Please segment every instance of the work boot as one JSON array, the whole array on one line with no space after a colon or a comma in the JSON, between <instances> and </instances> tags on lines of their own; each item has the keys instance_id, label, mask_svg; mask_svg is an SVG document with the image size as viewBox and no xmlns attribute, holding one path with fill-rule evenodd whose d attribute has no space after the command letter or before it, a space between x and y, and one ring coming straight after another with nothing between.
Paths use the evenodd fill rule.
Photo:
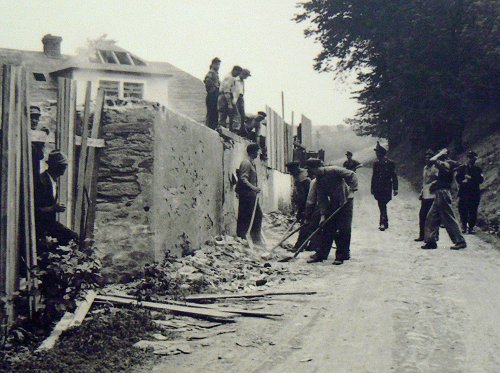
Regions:
<instances>
[{"instance_id":1,"label":"work boot","mask_svg":"<svg viewBox=\"0 0 500 373\"><path fill-rule=\"evenodd\" d=\"M475 234L474 227L473 229L472 227L468 229L468 234Z\"/></svg>"},{"instance_id":2,"label":"work boot","mask_svg":"<svg viewBox=\"0 0 500 373\"><path fill-rule=\"evenodd\" d=\"M385 231L386 228L385 225L381 224L379 227L380 232L381 231Z\"/></svg>"},{"instance_id":3,"label":"work boot","mask_svg":"<svg viewBox=\"0 0 500 373\"><path fill-rule=\"evenodd\" d=\"M307 263L315 263L324 261L324 259L320 257L316 254L313 254L307 261Z\"/></svg>"},{"instance_id":4,"label":"work boot","mask_svg":"<svg viewBox=\"0 0 500 373\"><path fill-rule=\"evenodd\" d=\"M416 242L423 242L424 240L424 238L423 237L419 237L413 240Z\"/></svg>"},{"instance_id":5,"label":"work boot","mask_svg":"<svg viewBox=\"0 0 500 373\"><path fill-rule=\"evenodd\" d=\"M467 226L466 225L462 225L462 233L465 234L467 233Z\"/></svg>"},{"instance_id":6,"label":"work boot","mask_svg":"<svg viewBox=\"0 0 500 373\"><path fill-rule=\"evenodd\" d=\"M467 246L466 242L461 242L457 243L450 247L451 250L458 250L465 249Z\"/></svg>"},{"instance_id":7,"label":"work boot","mask_svg":"<svg viewBox=\"0 0 500 373\"><path fill-rule=\"evenodd\" d=\"M343 264L343 260L337 259L335 259L332 264L335 265L339 265Z\"/></svg>"},{"instance_id":8,"label":"work boot","mask_svg":"<svg viewBox=\"0 0 500 373\"><path fill-rule=\"evenodd\" d=\"M429 242L427 243L421 247L421 249L428 250L437 249L437 244L434 242Z\"/></svg>"}]
</instances>

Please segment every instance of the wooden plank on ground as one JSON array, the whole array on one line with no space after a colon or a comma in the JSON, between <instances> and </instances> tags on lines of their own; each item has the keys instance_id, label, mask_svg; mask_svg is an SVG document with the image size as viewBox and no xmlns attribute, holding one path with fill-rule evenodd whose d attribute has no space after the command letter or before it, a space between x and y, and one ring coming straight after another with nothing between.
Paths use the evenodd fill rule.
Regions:
<instances>
[{"instance_id":1,"label":"wooden plank on ground","mask_svg":"<svg viewBox=\"0 0 500 373\"><path fill-rule=\"evenodd\" d=\"M82 232L82 238L93 238L94 225L96 210L97 188L97 182L99 166L99 150L95 148L88 148L88 154L84 182L84 188L87 192L89 196L89 203L86 210L87 212L87 218L85 222L85 226ZM98 139L101 135L101 121L104 104L104 90L98 89L94 115L91 135L91 139Z\"/></svg>"},{"instance_id":2,"label":"wooden plank on ground","mask_svg":"<svg viewBox=\"0 0 500 373\"><path fill-rule=\"evenodd\" d=\"M137 300L118 297L97 295L95 300L107 301L112 303L130 305L142 306L151 309L169 311L178 314L198 318L203 318L216 320L220 321L231 322L233 321L234 315L226 312L190 307L153 302L146 302L148 301L138 302Z\"/></svg>"},{"instance_id":3,"label":"wooden plank on ground","mask_svg":"<svg viewBox=\"0 0 500 373\"><path fill-rule=\"evenodd\" d=\"M277 291L270 291L268 292L247 293L231 294L207 294L191 295L184 298L188 301L196 302L197 301L204 301L224 299L243 298L251 298L272 296L295 295L309 295L316 294L316 291L285 291L281 292Z\"/></svg>"},{"instance_id":4,"label":"wooden plank on ground","mask_svg":"<svg viewBox=\"0 0 500 373\"><path fill-rule=\"evenodd\" d=\"M83 214L84 181L85 179L85 170L87 158L87 148L88 126L90 115L91 87L91 82L89 81L86 86L85 105L81 138L82 136L82 142L80 147L78 171L78 175L76 183L76 200L75 204L74 229L80 236L82 232L82 225L85 220Z\"/></svg>"},{"instance_id":5,"label":"wooden plank on ground","mask_svg":"<svg viewBox=\"0 0 500 373\"><path fill-rule=\"evenodd\" d=\"M263 311L247 310L236 308L227 307L221 308L217 306L204 304L183 302L173 301L166 301L166 303L191 307L217 310L229 313L238 314L243 316L264 317L274 317L283 316L283 313L276 313Z\"/></svg>"},{"instance_id":6,"label":"wooden plank on ground","mask_svg":"<svg viewBox=\"0 0 500 373\"><path fill-rule=\"evenodd\" d=\"M82 324L94 301L97 295L96 291L91 290L87 292L87 293L84 299L79 305L75 311L73 319L68 327L73 327L78 326Z\"/></svg>"}]
</instances>

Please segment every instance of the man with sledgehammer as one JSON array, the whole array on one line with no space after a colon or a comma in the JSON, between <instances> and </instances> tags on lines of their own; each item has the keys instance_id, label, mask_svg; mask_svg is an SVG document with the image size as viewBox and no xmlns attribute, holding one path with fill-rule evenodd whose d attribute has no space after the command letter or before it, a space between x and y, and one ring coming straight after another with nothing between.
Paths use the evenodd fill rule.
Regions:
<instances>
[{"instance_id":1,"label":"man with sledgehammer","mask_svg":"<svg viewBox=\"0 0 500 373\"><path fill-rule=\"evenodd\" d=\"M351 229L353 213L353 201L354 193L358 188L358 180L355 172L341 167L333 166L321 167L322 163L321 160L312 158L306 161L306 168L308 168L310 175L316 176L316 181L311 187L309 193L316 193L321 215L320 225L325 224L319 233L318 242L318 248L308 261L308 263L322 262L327 259L334 239L337 247L335 259L333 265L342 265L344 261L350 259L350 251ZM337 211L335 216L330 219L327 218Z\"/></svg>"}]
</instances>

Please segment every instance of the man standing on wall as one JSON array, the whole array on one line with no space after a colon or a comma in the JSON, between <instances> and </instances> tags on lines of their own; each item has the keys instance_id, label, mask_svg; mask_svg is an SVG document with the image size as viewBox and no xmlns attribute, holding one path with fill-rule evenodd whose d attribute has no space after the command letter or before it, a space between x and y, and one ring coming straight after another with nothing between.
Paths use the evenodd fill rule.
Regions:
<instances>
[{"instance_id":1,"label":"man standing on wall","mask_svg":"<svg viewBox=\"0 0 500 373\"><path fill-rule=\"evenodd\" d=\"M459 199L458 208L462 225L462 232L465 233L474 234L474 229L477 219L477 213L480 201L480 184L482 184L484 180L481 168L475 165L478 155L473 151L469 151L467 155L468 159L468 163L459 167L456 176L456 180L459 185L459 190L458 195Z\"/></svg>"},{"instance_id":2,"label":"man standing on wall","mask_svg":"<svg viewBox=\"0 0 500 373\"><path fill-rule=\"evenodd\" d=\"M237 101L237 108L239 116L238 118L239 120L237 124L234 129L234 132L238 132L243 127L246 120L244 99L245 89L245 79L251 76L249 69L243 69L240 74L235 80L235 86L234 95Z\"/></svg>"},{"instance_id":3,"label":"man standing on wall","mask_svg":"<svg viewBox=\"0 0 500 373\"><path fill-rule=\"evenodd\" d=\"M419 242L424 241L425 237L425 224L427 215L434 201L435 195L431 190L436 182L438 174L438 170L435 166L430 160L434 154L431 149L427 150L425 155L426 163L423 170L423 178L421 194L420 193L421 207L419 213L419 237L414 241Z\"/></svg>"},{"instance_id":4,"label":"man standing on wall","mask_svg":"<svg viewBox=\"0 0 500 373\"><path fill-rule=\"evenodd\" d=\"M375 149L377 159L373 165L373 171L371 183L371 191L378 203L380 213L379 226L379 230L383 231L389 228L387 209L387 205L392 198L392 195L396 196L398 193L398 180L395 168L395 163L386 157L387 150L378 143Z\"/></svg>"},{"instance_id":5,"label":"man standing on wall","mask_svg":"<svg viewBox=\"0 0 500 373\"><path fill-rule=\"evenodd\" d=\"M239 66L234 66L230 74L225 77L221 85L217 103L219 114L219 126L225 127L231 129L233 129L238 112L236 107L237 101L237 97L234 97L235 85L235 80L240 74L243 69ZM229 118L229 124L227 122Z\"/></svg>"},{"instance_id":6,"label":"man standing on wall","mask_svg":"<svg viewBox=\"0 0 500 373\"><path fill-rule=\"evenodd\" d=\"M454 245L449 249L456 250L467 248L466 242L460 231L455 215L452 208L451 189L451 185L453 181L453 173L456 163L448 158L448 149L443 149L429 160L430 163L435 165L438 170L437 181L431 189L435 194L435 198L426 219L425 230L425 245L420 248L425 249L437 249L438 234L440 223L444 225Z\"/></svg>"},{"instance_id":7,"label":"man standing on wall","mask_svg":"<svg viewBox=\"0 0 500 373\"><path fill-rule=\"evenodd\" d=\"M215 129L217 128L218 120L218 110L217 106L219 91L220 84L218 71L219 71L221 60L217 57L212 60L209 71L206 75L204 79L204 83L207 91L206 102L207 111L206 124L209 128Z\"/></svg>"},{"instance_id":8,"label":"man standing on wall","mask_svg":"<svg viewBox=\"0 0 500 373\"><path fill-rule=\"evenodd\" d=\"M349 151L347 151L345 155L346 155L347 159L343 164L343 167L349 170L356 172L357 169L362 167L362 164L351 157L353 157L353 153Z\"/></svg>"},{"instance_id":9,"label":"man standing on wall","mask_svg":"<svg viewBox=\"0 0 500 373\"><path fill-rule=\"evenodd\" d=\"M258 144L253 143L247 146L247 150L248 158L242 161L239 168L238 193L239 202L237 226L237 236L246 240L249 230L253 243L262 245L264 242L261 231L262 219L262 211L258 200L258 196L261 190L258 186L258 182L257 171L255 161L259 154L260 149Z\"/></svg>"},{"instance_id":10,"label":"man standing on wall","mask_svg":"<svg viewBox=\"0 0 500 373\"><path fill-rule=\"evenodd\" d=\"M320 262L327 259L334 239L337 247L334 265L339 265L350 258L351 224L352 226L354 192L358 190L358 182L356 174L352 171L341 167L332 166L326 167L321 167L322 163L320 159L307 159L306 166L309 170L310 174L316 177L316 181L309 191L309 195L316 193L321 215L320 221L320 225L324 225L320 233L319 246L316 252L308 261L309 263ZM335 211L335 216L327 220Z\"/></svg>"},{"instance_id":11,"label":"man standing on wall","mask_svg":"<svg viewBox=\"0 0 500 373\"><path fill-rule=\"evenodd\" d=\"M307 170L300 168L299 162L290 162L285 165L292 176L294 180L293 203L297 211L297 219L302 226L299 232L299 236L293 249L298 249L310 234L311 232L309 224L305 224L306 216L305 217L306 205L311 181L307 174Z\"/></svg>"}]
</instances>

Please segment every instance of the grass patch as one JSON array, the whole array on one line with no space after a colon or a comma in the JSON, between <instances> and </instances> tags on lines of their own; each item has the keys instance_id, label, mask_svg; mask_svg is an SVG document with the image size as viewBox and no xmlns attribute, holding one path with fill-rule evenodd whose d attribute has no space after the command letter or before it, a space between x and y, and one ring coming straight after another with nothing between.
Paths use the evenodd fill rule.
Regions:
<instances>
[{"instance_id":1,"label":"grass patch","mask_svg":"<svg viewBox=\"0 0 500 373\"><path fill-rule=\"evenodd\" d=\"M131 346L140 340L145 338L153 332L159 331L157 326L153 322L149 311L137 308L127 309L108 308L98 312L89 320L85 321L80 327L74 328L64 333L55 348L47 352L33 355L33 349L26 349L21 353L17 353L11 356L5 356L0 365L0 371L19 372L57 372L66 373L83 372L87 373L100 372L124 372L128 371L150 357L150 355Z\"/></svg>"}]
</instances>

